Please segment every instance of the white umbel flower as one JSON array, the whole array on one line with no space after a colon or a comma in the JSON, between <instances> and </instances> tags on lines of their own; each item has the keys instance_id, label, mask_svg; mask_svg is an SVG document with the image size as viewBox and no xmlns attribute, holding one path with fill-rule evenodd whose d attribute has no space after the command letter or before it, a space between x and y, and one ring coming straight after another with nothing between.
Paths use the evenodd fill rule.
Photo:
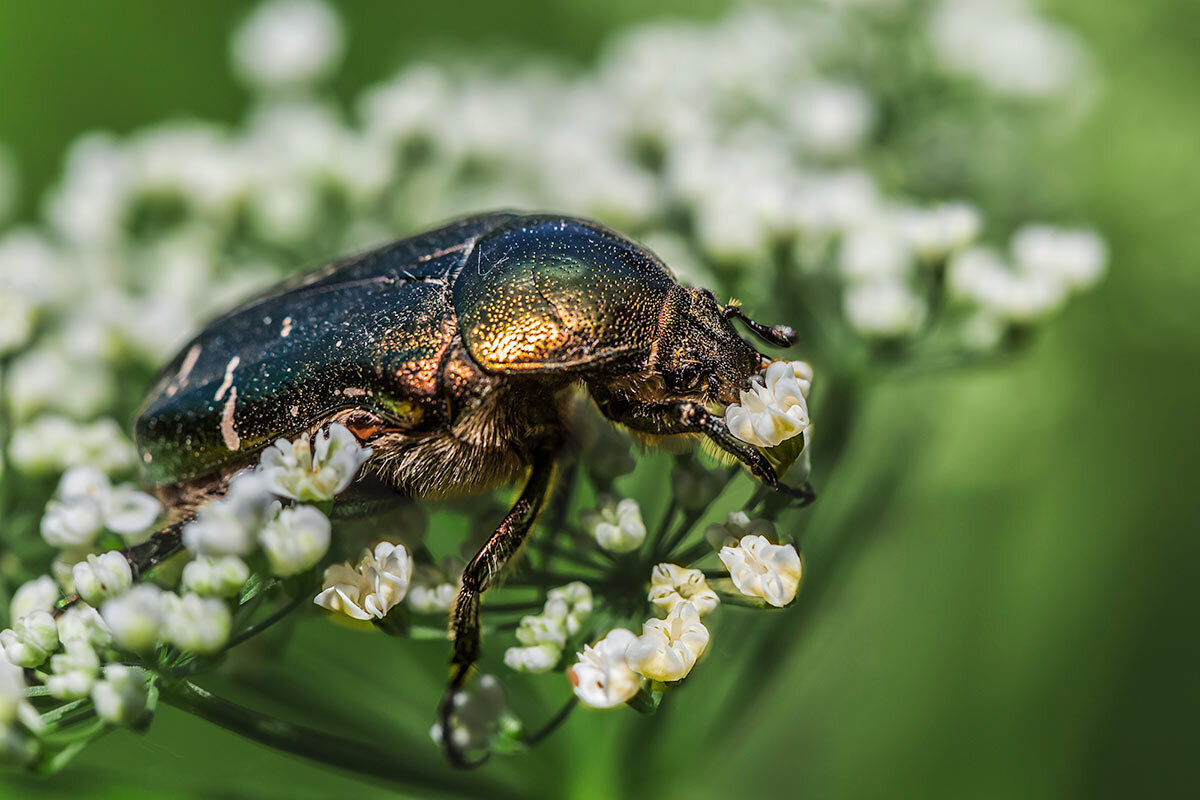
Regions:
<instances>
[{"instance_id":1,"label":"white umbel flower","mask_svg":"<svg viewBox=\"0 0 1200 800\"><path fill-rule=\"evenodd\" d=\"M10 619L16 620L36 610L51 611L59 597L59 588L57 582L49 575L44 575L21 585L13 595L10 605Z\"/></svg>"},{"instance_id":2,"label":"white umbel flower","mask_svg":"<svg viewBox=\"0 0 1200 800\"><path fill-rule=\"evenodd\" d=\"M304 501L324 501L332 499L352 482L362 465L371 454L370 448L362 448L352 433L342 425L332 425L310 442L307 433L292 442L282 438L262 454L260 468L272 491L281 496Z\"/></svg>"},{"instance_id":3,"label":"white umbel flower","mask_svg":"<svg viewBox=\"0 0 1200 800\"><path fill-rule=\"evenodd\" d=\"M86 697L90 691L100 668L99 656L88 642L76 638L64 643L64 651L51 657L50 661L51 673L46 679L45 683L49 692L53 697L64 700L72 700Z\"/></svg>"},{"instance_id":4,"label":"white umbel flower","mask_svg":"<svg viewBox=\"0 0 1200 800\"><path fill-rule=\"evenodd\" d=\"M44 415L14 430L9 450L12 462L19 470L34 474L49 474L80 465L94 466L108 474L131 467L136 463L136 451L116 420L106 418L83 424L55 415Z\"/></svg>"},{"instance_id":5,"label":"white umbel flower","mask_svg":"<svg viewBox=\"0 0 1200 800\"><path fill-rule=\"evenodd\" d=\"M181 596L163 592L162 597L162 638L185 651L202 654L216 653L224 646L229 637L231 625L231 614L225 602L219 599L189 593Z\"/></svg>"},{"instance_id":6,"label":"white umbel flower","mask_svg":"<svg viewBox=\"0 0 1200 800\"><path fill-rule=\"evenodd\" d=\"M199 556L184 567L181 580L183 586L187 591L204 596L232 597L238 594L250 575L249 566L238 556L225 556L221 557Z\"/></svg>"},{"instance_id":7,"label":"white umbel flower","mask_svg":"<svg viewBox=\"0 0 1200 800\"><path fill-rule=\"evenodd\" d=\"M148 700L147 672L140 668L117 664L108 664L103 669L103 678L95 683L90 691L97 715L107 722L128 727L136 724L145 716Z\"/></svg>"},{"instance_id":8,"label":"white umbel flower","mask_svg":"<svg viewBox=\"0 0 1200 800\"><path fill-rule=\"evenodd\" d=\"M710 639L710 635L694 605L685 601L677 605L665 619L650 619L643 624L643 632L630 643L626 651L626 660L630 669L649 679L664 682L678 681L687 676L707 647Z\"/></svg>"},{"instance_id":9,"label":"white umbel flower","mask_svg":"<svg viewBox=\"0 0 1200 800\"><path fill-rule=\"evenodd\" d=\"M601 548L614 552L628 552L638 548L645 539L646 529L636 500L629 498L622 499L618 502L616 498L606 495L599 497L599 504L596 509L583 511L580 516L585 531L595 538Z\"/></svg>"},{"instance_id":10,"label":"white umbel flower","mask_svg":"<svg viewBox=\"0 0 1200 800\"><path fill-rule=\"evenodd\" d=\"M0 644L8 661L18 666L30 668L39 666L59 645L58 631L54 619L49 612L37 609L28 615L15 620L12 628L0 631Z\"/></svg>"},{"instance_id":11,"label":"white umbel flower","mask_svg":"<svg viewBox=\"0 0 1200 800\"><path fill-rule=\"evenodd\" d=\"M332 565L325 570L322 590L314 599L314 603L331 611L338 612L359 620L383 619L393 607L404 599L411 579L413 563L405 546L381 541L373 550L365 550L357 565L346 563Z\"/></svg>"},{"instance_id":12,"label":"white umbel flower","mask_svg":"<svg viewBox=\"0 0 1200 800\"><path fill-rule=\"evenodd\" d=\"M511 647L506 649L504 656L504 664L515 671L535 674L545 673L553 669L561 658L562 647L551 644L541 644L521 647Z\"/></svg>"},{"instance_id":13,"label":"white umbel flower","mask_svg":"<svg viewBox=\"0 0 1200 800\"><path fill-rule=\"evenodd\" d=\"M811 424L807 406L807 395L811 386L812 374L811 366L804 362L774 361L762 374L752 377L750 391L741 390L739 403L730 404L725 411L726 427L735 437L750 444L761 447L770 447L806 432Z\"/></svg>"},{"instance_id":14,"label":"white umbel flower","mask_svg":"<svg viewBox=\"0 0 1200 800\"><path fill-rule=\"evenodd\" d=\"M631 630L617 627L593 645L586 645L578 655L578 661L566 671L574 693L585 706L598 709L614 708L623 704L636 695L642 683L642 678L630 668L626 660L626 652L631 643L637 638Z\"/></svg>"},{"instance_id":15,"label":"white umbel flower","mask_svg":"<svg viewBox=\"0 0 1200 800\"><path fill-rule=\"evenodd\" d=\"M96 555L89 555L86 560L78 563L72 568L72 573L75 590L88 604L98 607L106 599L122 594L131 588L133 581L132 569L127 559L119 551L111 551Z\"/></svg>"},{"instance_id":16,"label":"white umbel flower","mask_svg":"<svg viewBox=\"0 0 1200 800\"><path fill-rule=\"evenodd\" d=\"M117 645L123 649L136 653L145 653L152 649L159 640L163 617L164 591L152 584L139 584L123 595L106 601L100 609L101 616Z\"/></svg>"},{"instance_id":17,"label":"white umbel flower","mask_svg":"<svg viewBox=\"0 0 1200 800\"><path fill-rule=\"evenodd\" d=\"M316 565L328 553L331 537L331 523L320 509L307 505L280 509L275 518L268 522L259 535L259 541L268 559L272 574L279 576L288 576L300 573Z\"/></svg>"},{"instance_id":18,"label":"white umbel flower","mask_svg":"<svg viewBox=\"0 0 1200 800\"><path fill-rule=\"evenodd\" d=\"M761 535L747 535L735 546L724 546L717 555L729 571L734 585L744 595L761 598L776 608L785 606L795 598L801 578L802 566L800 557L793 545L774 545Z\"/></svg>"},{"instance_id":19,"label":"white umbel flower","mask_svg":"<svg viewBox=\"0 0 1200 800\"><path fill-rule=\"evenodd\" d=\"M246 556L254 552L258 543L258 535L269 516L274 501L265 478L258 471L246 471L234 477L225 496L201 507L195 520L185 527L182 534L183 543L188 550L196 554L214 556L232 555Z\"/></svg>"},{"instance_id":20,"label":"white umbel flower","mask_svg":"<svg viewBox=\"0 0 1200 800\"><path fill-rule=\"evenodd\" d=\"M718 595L707 584L701 570L685 568L671 563L660 563L651 570L651 585L647 600L666 617L678 605L683 602L688 602L695 606L699 614L703 616L716 609L719 603Z\"/></svg>"},{"instance_id":21,"label":"white umbel flower","mask_svg":"<svg viewBox=\"0 0 1200 800\"><path fill-rule=\"evenodd\" d=\"M342 31L338 17L325 3L314 0L274 0L257 8L237 32L232 43L232 53L235 67L239 75L250 84L264 88L283 88L309 84L329 73L341 56L343 45Z\"/></svg>"}]
</instances>

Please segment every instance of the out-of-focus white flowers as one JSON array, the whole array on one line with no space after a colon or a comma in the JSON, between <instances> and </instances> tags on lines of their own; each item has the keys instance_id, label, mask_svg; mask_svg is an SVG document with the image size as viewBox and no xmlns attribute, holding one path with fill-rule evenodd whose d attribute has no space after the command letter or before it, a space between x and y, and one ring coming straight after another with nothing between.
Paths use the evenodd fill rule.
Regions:
<instances>
[{"instance_id":1,"label":"out-of-focus white flowers","mask_svg":"<svg viewBox=\"0 0 1200 800\"><path fill-rule=\"evenodd\" d=\"M734 436L750 444L762 447L770 447L806 432L810 425L807 403L807 396L812 382L812 368L805 362L774 361L763 373L752 378L749 391L741 390L739 403L730 404L725 411L726 426Z\"/></svg>"},{"instance_id":2,"label":"out-of-focus white flowers","mask_svg":"<svg viewBox=\"0 0 1200 800\"><path fill-rule=\"evenodd\" d=\"M72 572L75 591L90 605L97 607L106 599L117 596L129 590L133 582L132 569L127 559L119 551L110 551L99 555L90 555L84 560L74 565Z\"/></svg>"},{"instance_id":3,"label":"out-of-focus white flowers","mask_svg":"<svg viewBox=\"0 0 1200 800\"><path fill-rule=\"evenodd\" d=\"M949 266L948 286L951 293L961 299L977 305L983 311L1004 321L1020 324L1032 323L1056 311L1072 292L1088 288L1102 276L1107 256L1104 244L1093 232L1036 225L1018 229L1012 240L1013 264L1008 264L996 250L984 247L972 247L953 258Z\"/></svg>"},{"instance_id":4,"label":"out-of-focus white flowers","mask_svg":"<svg viewBox=\"0 0 1200 800\"><path fill-rule=\"evenodd\" d=\"M997 93L1022 97L1041 97L1058 94L1078 84L1085 65L1081 47L1076 37L1066 29L1039 17L1021 0L942 0L931 17L929 35L935 53L948 68L973 77Z\"/></svg>"},{"instance_id":5,"label":"out-of-focus white flowers","mask_svg":"<svg viewBox=\"0 0 1200 800\"><path fill-rule=\"evenodd\" d=\"M373 550L365 550L357 565L346 563L332 565L325 569L322 591L313 599L316 604L326 609L360 620L383 619L395 605L404 599L412 576L413 564L405 546L381 541Z\"/></svg>"},{"instance_id":6,"label":"out-of-focus white flowers","mask_svg":"<svg viewBox=\"0 0 1200 800\"><path fill-rule=\"evenodd\" d=\"M328 552L331 536L331 523L321 510L312 506L301 505L294 507L280 509L275 517L266 524L259 536L260 543L267 557L272 574L282 576L294 575L315 566Z\"/></svg>"},{"instance_id":7,"label":"out-of-focus white flowers","mask_svg":"<svg viewBox=\"0 0 1200 800\"><path fill-rule=\"evenodd\" d=\"M42 730L44 726L40 716L24 694L26 686L22 670L20 666L0 658L0 737L10 733L18 722L29 730L36 733Z\"/></svg>"},{"instance_id":8,"label":"out-of-focus white flowers","mask_svg":"<svg viewBox=\"0 0 1200 800\"><path fill-rule=\"evenodd\" d=\"M0 291L0 355L17 350L29 340L33 332L36 310L33 300L26 295L12 290Z\"/></svg>"},{"instance_id":9,"label":"out-of-focus white flowers","mask_svg":"<svg viewBox=\"0 0 1200 800\"><path fill-rule=\"evenodd\" d=\"M501 735L515 736L519 733L520 723L508 709L507 699L500 683L491 675L481 675L469 689L458 692L453 699L453 710L450 716L450 739L461 751L470 751L488 747L494 737ZM441 724L437 723L431 728L430 735L435 742L442 742L444 734Z\"/></svg>"},{"instance_id":10,"label":"out-of-focus white flowers","mask_svg":"<svg viewBox=\"0 0 1200 800\"><path fill-rule=\"evenodd\" d=\"M199 509L196 519L185 527L182 534L183 543L188 550L196 554L216 556L227 555L247 556L258 547L258 537L269 516L275 502L266 478L257 471L246 471L234 477L225 496L207 503Z\"/></svg>"},{"instance_id":11,"label":"out-of-focus white flowers","mask_svg":"<svg viewBox=\"0 0 1200 800\"><path fill-rule=\"evenodd\" d=\"M14 620L12 628L0 631L0 644L8 661L18 666L30 668L38 666L56 649L59 643L58 630L53 618L48 611L36 610L25 616Z\"/></svg>"},{"instance_id":12,"label":"out-of-focus white flowers","mask_svg":"<svg viewBox=\"0 0 1200 800\"><path fill-rule=\"evenodd\" d=\"M407 602L414 612L428 614L448 612L453 606L460 589L463 561L448 556L440 565L420 564L415 566L407 597Z\"/></svg>"},{"instance_id":13,"label":"out-of-focus white flowers","mask_svg":"<svg viewBox=\"0 0 1200 800\"><path fill-rule=\"evenodd\" d=\"M145 653L152 649L159 639L163 619L164 591L152 584L139 584L123 595L107 600L100 609L100 615L110 631L115 642L120 648L136 653Z\"/></svg>"},{"instance_id":14,"label":"out-of-focus white flowers","mask_svg":"<svg viewBox=\"0 0 1200 800\"><path fill-rule=\"evenodd\" d=\"M708 614L719 605L718 595L707 585L703 573L697 569L691 569L668 563L660 563L651 570L651 584L647 600L666 617L678 605L683 602L691 603L701 616Z\"/></svg>"},{"instance_id":15,"label":"out-of-focus white flowers","mask_svg":"<svg viewBox=\"0 0 1200 800\"><path fill-rule=\"evenodd\" d=\"M10 619L14 621L36 610L51 612L59 596L59 588L57 583L50 575L43 575L21 585L14 594L10 602Z\"/></svg>"},{"instance_id":16,"label":"out-of-focus white flowers","mask_svg":"<svg viewBox=\"0 0 1200 800\"><path fill-rule=\"evenodd\" d=\"M63 651L52 656L50 660L50 673L45 682L47 688L53 697L64 700L72 700L86 697L90 692L100 668L100 661L98 655L89 643L83 640L74 639L63 643Z\"/></svg>"},{"instance_id":17,"label":"out-of-focus white flowers","mask_svg":"<svg viewBox=\"0 0 1200 800\"><path fill-rule=\"evenodd\" d=\"M189 593L182 596L164 592L161 596L162 627L161 636L165 640L185 651L201 654L215 653L224 646L230 635L231 615L226 603L219 599Z\"/></svg>"},{"instance_id":18,"label":"out-of-focus white flowers","mask_svg":"<svg viewBox=\"0 0 1200 800\"><path fill-rule=\"evenodd\" d=\"M242 559L236 556L213 557L209 556L199 556L184 567L181 579L182 586L188 591L202 596L229 597L236 596L250 576L250 569Z\"/></svg>"},{"instance_id":19,"label":"out-of-focus white flowers","mask_svg":"<svg viewBox=\"0 0 1200 800\"><path fill-rule=\"evenodd\" d=\"M665 619L649 619L643 625L642 634L631 641L626 650L626 658L629 668L641 675L654 681L669 682L681 680L688 675L698 659L706 650L710 637L708 630L701 621L699 612L692 603L684 602L676 605Z\"/></svg>"},{"instance_id":20,"label":"out-of-focus white flowers","mask_svg":"<svg viewBox=\"0 0 1200 800\"><path fill-rule=\"evenodd\" d=\"M272 491L278 495L303 501L328 501L348 486L371 453L370 448L362 448L355 437L342 425L332 425L311 443L307 434L294 441L280 439L262 454L260 470Z\"/></svg>"},{"instance_id":21,"label":"out-of-focus white flowers","mask_svg":"<svg viewBox=\"0 0 1200 800\"><path fill-rule=\"evenodd\" d=\"M629 498L619 500L609 495L599 496L597 508L581 512L580 519L585 531L594 538L602 548L615 552L628 552L638 548L646 537L646 530L637 501Z\"/></svg>"},{"instance_id":22,"label":"out-of-focus white flowers","mask_svg":"<svg viewBox=\"0 0 1200 800\"><path fill-rule=\"evenodd\" d=\"M1027 225L1017 230L1012 239L1012 252L1014 260L1020 270L1032 274L1041 274L1059 277L1064 285L1074 290L1091 287L1102 277L1107 262L1107 249L1102 239L1093 231L1081 229L1066 229L1043 225Z\"/></svg>"},{"instance_id":23,"label":"out-of-focus white flowers","mask_svg":"<svg viewBox=\"0 0 1200 800\"><path fill-rule=\"evenodd\" d=\"M43 474L58 472L80 465L92 466L108 474L131 468L136 461L136 453L133 446L116 421L106 418L89 423L78 423L58 415L43 415L19 427L14 431L9 450L13 465L24 472Z\"/></svg>"},{"instance_id":24,"label":"out-of-focus white flowers","mask_svg":"<svg viewBox=\"0 0 1200 800\"><path fill-rule=\"evenodd\" d=\"M786 606L794 599L800 583L802 568L800 556L792 544L776 545L759 535L749 535L743 537L736 546L725 546L719 551L718 556L728 571L735 586L744 595L761 598L776 608Z\"/></svg>"},{"instance_id":25,"label":"out-of-focus white flowers","mask_svg":"<svg viewBox=\"0 0 1200 800\"><path fill-rule=\"evenodd\" d=\"M567 670L567 675L575 694L584 705L598 709L614 708L623 704L636 695L642 683L642 678L631 669L626 659L626 652L632 642L637 638L631 630L618 628L608 632L600 641L592 645L585 645L577 657L578 661Z\"/></svg>"},{"instance_id":26,"label":"out-of-focus white flowers","mask_svg":"<svg viewBox=\"0 0 1200 800\"><path fill-rule=\"evenodd\" d=\"M102 529L106 528L127 537L136 536L145 532L150 527L161 512L161 505L157 499L128 485L113 486L102 470L89 466L76 466L67 471L60 481L54 498L48 505L41 523L43 538L52 545L66 548L90 546Z\"/></svg>"},{"instance_id":27,"label":"out-of-focus white flowers","mask_svg":"<svg viewBox=\"0 0 1200 800\"><path fill-rule=\"evenodd\" d=\"M239 74L250 84L266 88L283 88L310 84L328 74L340 59L343 43L340 20L325 3L314 0L273 0L256 8L234 37L232 45L234 64Z\"/></svg>"},{"instance_id":28,"label":"out-of-focus white flowers","mask_svg":"<svg viewBox=\"0 0 1200 800\"><path fill-rule=\"evenodd\" d=\"M974 241L982 228L982 216L976 207L964 202L949 202L926 208L906 208L897 213L897 222L899 229L917 256L926 262L935 262L962 249Z\"/></svg>"},{"instance_id":29,"label":"out-of-focus white flowers","mask_svg":"<svg viewBox=\"0 0 1200 800\"><path fill-rule=\"evenodd\" d=\"M551 589L547 594L547 598L542 614L562 620L567 635L573 635L578 632L583 622L592 613L594 602L592 591L587 584L581 581L575 581L569 584Z\"/></svg>"},{"instance_id":30,"label":"out-of-focus white flowers","mask_svg":"<svg viewBox=\"0 0 1200 800\"><path fill-rule=\"evenodd\" d=\"M103 667L103 677L92 686L91 695L98 717L113 724L128 726L136 725L146 715L149 693L147 672L140 668L117 664L108 664Z\"/></svg>"},{"instance_id":31,"label":"out-of-focus white flowers","mask_svg":"<svg viewBox=\"0 0 1200 800\"><path fill-rule=\"evenodd\" d=\"M847 320L853 328L864 336L884 338L896 338L912 334L919 330L926 316L926 304L915 292L907 282L896 280L878 280L847 286L843 301L843 309Z\"/></svg>"}]
</instances>

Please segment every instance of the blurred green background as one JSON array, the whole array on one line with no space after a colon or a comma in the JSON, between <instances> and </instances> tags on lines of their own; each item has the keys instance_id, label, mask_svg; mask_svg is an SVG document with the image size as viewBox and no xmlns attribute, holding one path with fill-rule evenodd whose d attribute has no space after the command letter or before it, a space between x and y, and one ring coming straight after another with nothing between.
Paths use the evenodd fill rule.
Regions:
<instances>
[{"instance_id":1,"label":"blurred green background","mask_svg":"<svg viewBox=\"0 0 1200 800\"><path fill-rule=\"evenodd\" d=\"M1069 152L1027 154L1050 175L1070 175L1074 214L1105 234L1112 250L1110 279L1054 322L1016 363L997 369L890 385L865 409L855 446L860 465L920 437L906 473L855 477L828 492L877 491L880 478L900 480L890 514L863 527L834 564L809 561L811 586L790 620L772 620L779 670L737 719L716 720L695 709L718 679L706 674L657 719L617 720L580 713L538 754L487 768L509 785L528 785L530 795L620 796L995 797L1195 796L1196 720L1200 705L1195 595L1200 517L1194 502L1200 351L1200 103L1200 50L1184 19L1195 10L1193 0L1054 0L1047 10L1080 32L1097 61L1105 91ZM76 133L101 127L121 132L177 114L234 121L247 101L227 69L227 35L250 5L226 0L184 6L143 0L109 4L5 2L0 2L0 140L16 154L24 182L26 216ZM161 709L150 735L110 734L49 783L0 778L0 794L55 797L308 797L391 793L253 745L168 707ZM542 0L520 4L462 3L449 18L441 4L340 2L351 48L336 88L346 92L385 75L404 60L453 49L539 50L582 62L616 29L653 14L716 14L723 3ZM420 719L443 674L442 652L431 647L402 657L427 663L428 685L396 685L389 648L366 648L359 633L323 628L298 632L309 655L303 674L280 676L265 666L257 706L275 682L310 693L317 709L376 652L382 659L365 667L382 712ZM654 764L639 756L638 741L666 739Z\"/></svg>"}]
</instances>

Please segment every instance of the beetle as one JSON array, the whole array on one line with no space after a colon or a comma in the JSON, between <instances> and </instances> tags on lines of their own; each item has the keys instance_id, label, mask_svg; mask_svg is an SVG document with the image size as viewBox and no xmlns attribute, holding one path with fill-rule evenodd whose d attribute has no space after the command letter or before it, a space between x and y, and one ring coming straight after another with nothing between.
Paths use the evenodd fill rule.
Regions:
<instances>
[{"instance_id":1,"label":"beetle","mask_svg":"<svg viewBox=\"0 0 1200 800\"><path fill-rule=\"evenodd\" d=\"M452 676L440 710L445 730L452 703L480 654L479 598L518 549L550 495L557 456L568 435L572 397L582 387L608 419L646 437L692 435L706 438L774 489L811 501L811 489L783 486L763 453L732 436L708 406L729 404L768 360L732 327L735 319L770 346L787 347L796 340L791 328L754 323L734 303L722 307L709 290L688 288L649 250L598 223L564 216L496 213L463 219L295 277L211 322L165 367L134 422L135 436L147 481L172 512L168 524L147 541L123 551L137 576L180 550L182 529L200 503L223 492L231 477L274 441L340 423L373 451L360 476L404 497L423 498L471 494L514 482L528 473L517 501L465 569L451 620ZM465 760L446 736L447 755L460 766Z\"/></svg>"}]
</instances>

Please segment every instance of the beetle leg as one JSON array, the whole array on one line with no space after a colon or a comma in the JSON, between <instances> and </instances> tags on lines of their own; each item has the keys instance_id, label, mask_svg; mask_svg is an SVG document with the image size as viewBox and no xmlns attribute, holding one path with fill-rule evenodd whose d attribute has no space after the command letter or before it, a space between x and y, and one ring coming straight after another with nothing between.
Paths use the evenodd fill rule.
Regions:
<instances>
[{"instance_id":1,"label":"beetle leg","mask_svg":"<svg viewBox=\"0 0 1200 800\"><path fill-rule=\"evenodd\" d=\"M454 743L450 725L455 699L465 684L471 667L478 661L480 652L480 631L479 608L481 595L492 583L519 548L547 501L554 476L554 455L545 449L535 457L530 475L520 496L493 534L464 569L461 589L451 616L451 628L453 640L452 665L453 671L440 707L440 718L443 745L450 762L457 767L476 767L484 762L467 762L464 752Z\"/></svg>"},{"instance_id":2,"label":"beetle leg","mask_svg":"<svg viewBox=\"0 0 1200 800\"><path fill-rule=\"evenodd\" d=\"M757 479L777 491L799 499L801 505L807 505L815 499L815 494L808 483L800 487L791 487L781 483L773 467L761 452L730 434L723 419L708 412L702 404L687 400L651 403L629 403L602 395L596 399L606 416L635 430L655 434L671 434L694 433L703 435L747 467Z\"/></svg>"},{"instance_id":3,"label":"beetle leg","mask_svg":"<svg viewBox=\"0 0 1200 800\"><path fill-rule=\"evenodd\" d=\"M141 543L124 548L118 551L128 562L135 581L152 569L179 552L182 548L182 530L195 516L191 514L156 531L147 539ZM54 613L56 617L79 601L80 595L73 593L56 602Z\"/></svg>"}]
</instances>

